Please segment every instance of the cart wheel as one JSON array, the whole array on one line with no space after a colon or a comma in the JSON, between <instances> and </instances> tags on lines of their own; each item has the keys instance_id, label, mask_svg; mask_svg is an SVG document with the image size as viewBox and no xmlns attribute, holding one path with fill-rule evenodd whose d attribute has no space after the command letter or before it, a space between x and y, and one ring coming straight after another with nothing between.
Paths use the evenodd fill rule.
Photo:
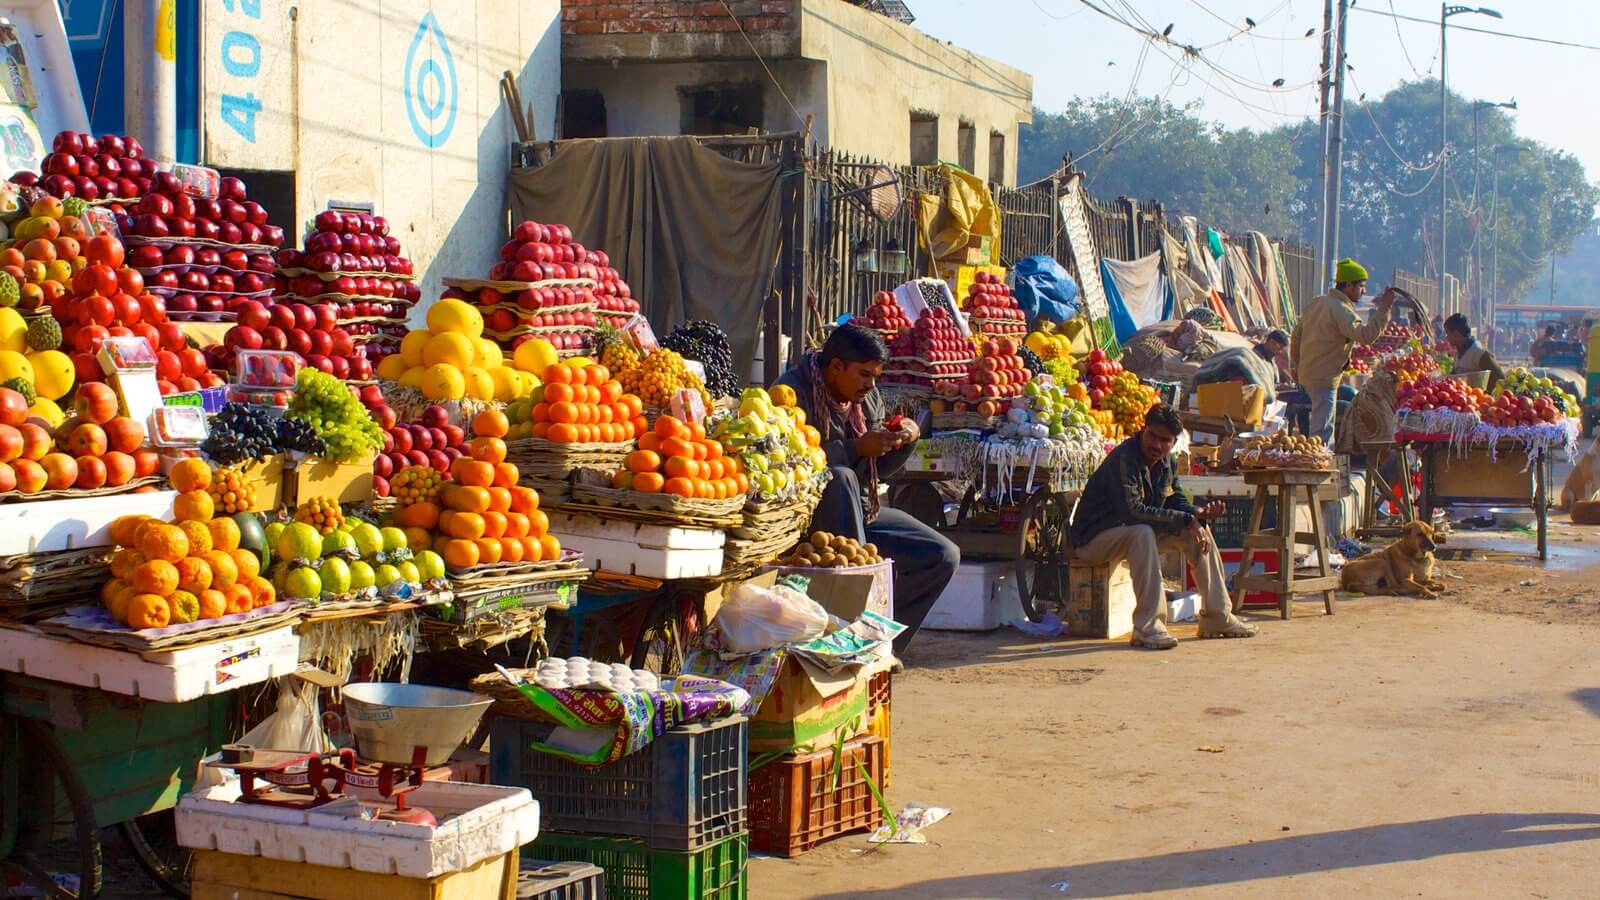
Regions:
<instances>
[{"instance_id":1,"label":"cart wheel","mask_svg":"<svg viewBox=\"0 0 1600 900\"><path fill-rule=\"evenodd\" d=\"M119 830L138 864L155 883L170 896L184 900L189 899L194 855L193 851L178 844L176 837L174 812L170 809L119 824Z\"/></svg>"},{"instance_id":2,"label":"cart wheel","mask_svg":"<svg viewBox=\"0 0 1600 900\"><path fill-rule=\"evenodd\" d=\"M29 747L37 754L36 758L55 774L55 779L64 791L72 816L73 836L79 852L79 891L75 896L81 900L90 900L99 896L102 885L102 852L92 799L78 772L72 765L50 723L31 719L20 719L20 729L23 745Z\"/></svg>"},{"instance_id":3,"label":"cart wheel","mask_svg":"<svg viewBox=\"0 0 1600 900\"><path fill-rule=\"evenodd\" d=\"M943 498L932 484L918 482L898 486L890 495L890 505L905 512L922 523L937 529L946 527Z\"/></svg>"},{"instance_id":4,"label":"cart wheel","mask_svg":"<svg viewBox=\"0 0 1600 900\"><path fill-rule=\"evenodd\" d=\"M1040 622L1048 612L1064 606L1070 561L1070 543L1069 528L1073 506L1064 495L1042 490L1029 497L1022 511L1018 532L1016 567L1019 598L1025 614L1030 621Z\"/></svg>"}]
</instances>

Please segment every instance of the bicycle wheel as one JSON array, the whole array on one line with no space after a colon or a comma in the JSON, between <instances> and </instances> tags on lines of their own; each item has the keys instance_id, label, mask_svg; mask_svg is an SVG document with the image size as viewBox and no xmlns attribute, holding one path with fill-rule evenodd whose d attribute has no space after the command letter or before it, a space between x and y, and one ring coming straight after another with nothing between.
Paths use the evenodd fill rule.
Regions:
<instances>
[{"instance_id":1,"label":"bicycle wheel","mask_svg":"<svg viewBox=\"0 0 1600 900\"><path fill-rule=\"evenodd\" d=\"M185 900L189 897L195 852L178 844L176 837L174 811L170 809L119 824L118 829L138 865L159 887L173 897Z\"/></svg>"},{"instance_id":2,"label":"bicycle wheel","mask_svg":"<svg viewBox=\"0 0 1600 900\"><path fill-rule=\"evenodd\" d=\"M1019 597L1024 613L1030 621L1039 622L1051 611L1064 607L1068 584L1068 572L1070 560L1070 541L1069 530L1072 506L1064 495L1040 490L1029 497L1022 511L1018 532L1018 547L1015 564Z\"/></svg>"},{"instance_id":3,"label":"bicycle wheel","mask_svg":"<svg viewBox=\"0 0 1600 900\"><path fill-rule=\"evenodd\" d=\"M72 836L77 848L79 889L75 896L81 900L90 900L99 896L102 885L102 849L96 824L93 800L79 774L70 761L52 726L47 722L22 718L19 723L24 744L39 755L35 758L55 775L54 783L59 784L64 793L72 819ZM43 793L51 811L56 807L53 787L46 787Z\"/></svg>"}]
</instances>

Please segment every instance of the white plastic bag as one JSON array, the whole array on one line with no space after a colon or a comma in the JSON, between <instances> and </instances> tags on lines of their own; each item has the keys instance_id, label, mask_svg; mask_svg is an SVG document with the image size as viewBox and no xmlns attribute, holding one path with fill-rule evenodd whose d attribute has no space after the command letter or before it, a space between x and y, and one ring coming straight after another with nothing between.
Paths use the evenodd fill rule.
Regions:
<instances>
[{"instance_id":1,"label":"white plastic bag","mask_svg":"<svg viewBox=\"0 0 1600 900\"><path fill-rule=\"evenodd\" d=\"M279 692L276 710L234 743L258 748L307 752L323 752L332 748L323 731L319 709L318 686L295 677L288 677L279 680ZM222 757L219 753L202 758L195 787L199 790L223 783L232 776L228 771L205 765Z\"/></svg>"},{"instance_id":2,"label":"white plastic bag","mask_svg":"<svg viewBox=\"0 0 1600 900\"><path fill-rule=\"evenodd\" d=\"M762 587L746 583L738 586L716 614L715 621L721 629L724 648L737 653L752 653L799 641L807 641L823 634L829 623L829 615L821 605L804 594L785 586Z\"/></svg>"}]
</instances>

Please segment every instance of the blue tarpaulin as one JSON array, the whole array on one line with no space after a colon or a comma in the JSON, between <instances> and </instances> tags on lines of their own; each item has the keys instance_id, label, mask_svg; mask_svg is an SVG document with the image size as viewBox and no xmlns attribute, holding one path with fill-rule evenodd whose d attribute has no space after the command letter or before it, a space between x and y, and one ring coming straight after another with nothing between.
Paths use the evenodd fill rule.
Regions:
<instances>
[{"instance_id":1,"label":"blue tarpaulin","mask_svg":"<svg viewBox=\"0 0 1600 900\"><path fill-rule=\"evenodd\" d=\"M1077 315L1081 305L1078 287L1064 267L1050 256L1040 255L1019 260L1013 270L1013 294L1019 306L1025 314L1025 321L1031 322L1040 317L1059 323L1065 323Z\"/></svg>"}]
</instances>

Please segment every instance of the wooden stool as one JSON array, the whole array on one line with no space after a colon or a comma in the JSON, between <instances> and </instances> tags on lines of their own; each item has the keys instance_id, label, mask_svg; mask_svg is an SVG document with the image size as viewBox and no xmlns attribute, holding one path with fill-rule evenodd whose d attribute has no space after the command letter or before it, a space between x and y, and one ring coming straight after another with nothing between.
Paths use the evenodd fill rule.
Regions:
<instances>
[{"instance_id":1,"label":"wooden stool","mask_svg":"<svg viewBox=\"0 0 1600 900\"><path fill-rule=\"evenodd\" d=\"M1234 581L1232 606L1235 612L1241 609L1246 591L1262 591L1277 594L1282 618L1289 619L1294 592L1321 592L1324 596L1326 614L1334 614L1334 594L1340 580L1330 569L1328 543L1317 488L1333 478L1333 471L1274 469L1245 470L1243 477L1246 484L1256 486L1249 528L1243 539L1243 554ZM1318 574L1307 578L1295 578L1295 547L1297 543L1314 544L1318 559ZM1250 574L1254 551L1259 550L1276 550L1279 556L1277 573ZM1310 510L1312 532L1295 532L1295 513L1301 491ZM1275 492L1276 496L1276 527L1270 530L1260 530L1267 505Z\"/></svg>"},{"instance_id":2,"label":"wooden stool","mask_svg":"<svg viewBox=\"0 0 1600 900\"><path fill-rule=\"evenodd\" d=\"M1402 525L1416 517L1412 497L1409 458L1406 448L1392 441L1365 441L1361 446L1367 462L1367 482L1362 505L1361 524L1357 531L1357 537L1363 539L1398 536L1402 527L1390 525L1382 526L1377 524L1377 508L1382 499L1392 493L1398 493L1400 502ZM1381 467L1391 454L1395 455L1402 470L1401 478L1396 485L1390 485L1381 473Z\"/></svg>"}]
</instances>

